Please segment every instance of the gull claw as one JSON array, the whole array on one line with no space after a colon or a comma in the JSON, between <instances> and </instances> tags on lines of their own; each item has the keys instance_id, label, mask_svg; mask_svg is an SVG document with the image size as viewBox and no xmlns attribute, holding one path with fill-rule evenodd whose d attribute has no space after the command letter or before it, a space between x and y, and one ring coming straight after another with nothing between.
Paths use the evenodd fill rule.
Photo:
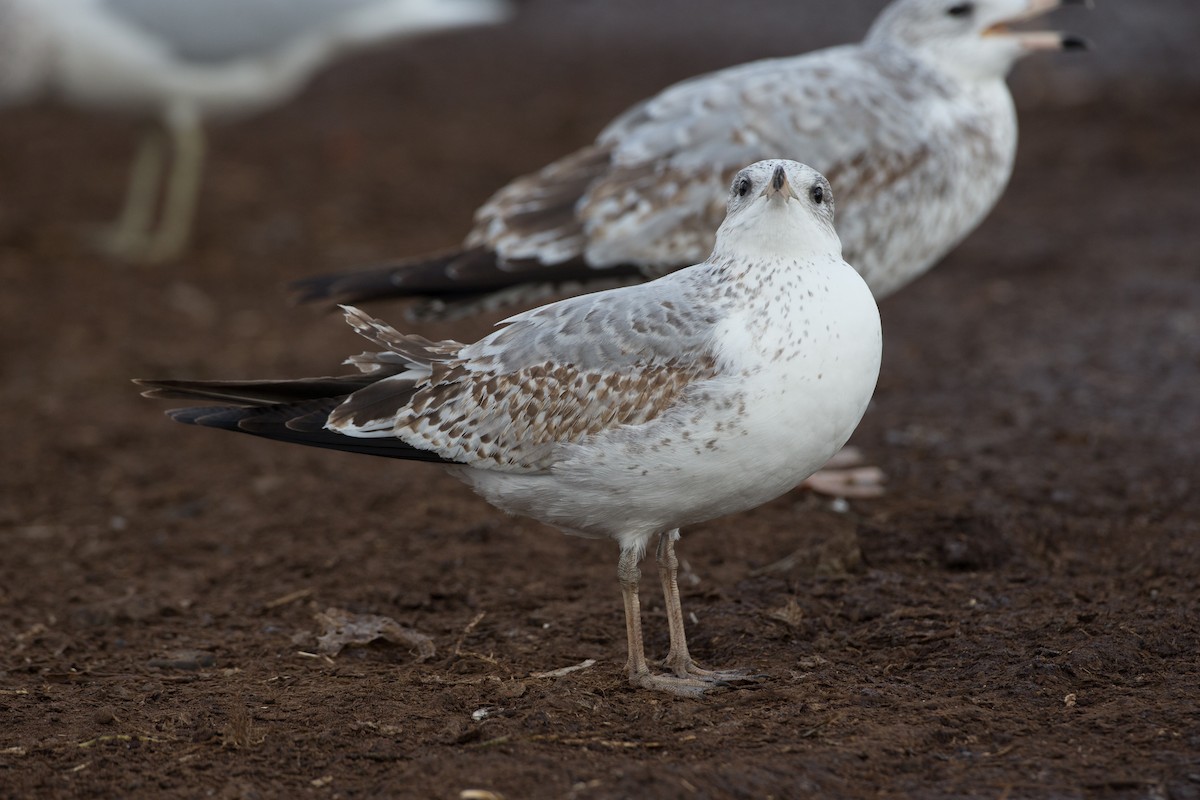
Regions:
<instances>
[{"instance_id":1,"label":"gull claw","mask_svg":"<svg viewBox=\"0 0 1200 800\"><path fill-rule=\"evenodd\" d=\"M669 657L661 663L664 667L670 670L679 678L693 679L709 683L718 686L728 687L738 683L758 682L766 678L764 674L750 672L742 669L718 670L711 670L700 667L690 657L685 660L673 660Z\"/></svg>"},{"instance_id":2,"label":"gull claw","mask_svg":"<svg viewBox=\"0 0 1200 800\"><path fill-rule=\"evenodd\" d=\"M720 671L711 671L695 668L684 675L637 673L630 675L629 680L632 687L662 691L682 697L700 697L711 691L738 688L738 684L757 684L764 680L767 676L738 670Z\"/></svg>"},{"instance_id":3,"label":"gull claw","mask_svg":"<svg viewBox=\"0 0 1200 800\"><path fill-rule=\"evenodd\" d=\"M679 677L671 675L656 675L645 671L645 673L634 673L629 676L629 683L635 688L639 688L662 691L679 696L696 698L701 696L717 685L712 682L688 677Z\"/></svg>"}]
</instances>

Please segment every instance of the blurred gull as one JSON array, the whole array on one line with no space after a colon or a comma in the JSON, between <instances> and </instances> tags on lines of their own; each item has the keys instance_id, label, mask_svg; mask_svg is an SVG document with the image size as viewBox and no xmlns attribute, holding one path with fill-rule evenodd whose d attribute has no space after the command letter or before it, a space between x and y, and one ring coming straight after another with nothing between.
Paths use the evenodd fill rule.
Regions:
<instances>
[{"instance_id":1,"label":"blurred gull","mask_svg":"<svg viewBox=\"0 0 1200 800\"><path fill-rule=\"evenodd\" d=\"M1017 118L1005 78L1016 61L1033 52L1083 47L1081 38L1054 33L1011 30L1009 24L1037 17L1071 0L895 0L880 14L862 43L733 67L680 83L629 109L602 132L596 142L502 188L476 212L476 223L460 248L379 269L306 279L295 284L300 299L354 302L389 296L418 296L435 299L425 310L437 314L446 300L484 297L483 306L525 300L568 282L588 282L629 276L652 277L695 262L709 252L722 211L722 189L738 166L758 159L784 157L805 161L828 176L839 195L839 229L847 255L879 300L925 272L980 223L1000 196L1011 174L1017 141Z\"/></svg>"},{"instance_id":2,"label":"blurred gull","mask_svg":"<svg viewBox=\"0 0 1200 800\"><path fill-rule=\"evenodd\" d=\"M168 176L162 181L167 162L163 132L156 129L145 137L134 161L123 211L104 244L114 254L135 260L162 261L179 254L189 237L204 155L203 120L212 117L235 117L252 114L284 102L299 91L316 71L342 53L379 42L461 26L499 21L508 13L504 0L0 0L0 105L48 96L82 107L158 116L172 149ZM154 229L155 210L162 200L160 224Z\"/></svg>"},{"instance_id":3,"label":"blurred gull","mask_svg":"<svg viewBox=\"0 0 1200 800\"><path fill-rule=\"evenodd\" d=\"M868 407L882 356L879 315L869 289L843 258L833 223L833 197L827 180L810 168L792 161L768 161L748 166L735 177L712 254L703 263L648 283L565 300L512 317L499 330L471 345L406 336L350 307L346 319L380 350L349 359L363 374L296 381L234 382L143 381L149 395L221 402L233 407L192 407L169 412L177 421L328 448L442 463L498 508L529 516L581 536L616 539L621 552L618 569L627 622L628 676L633 686L691 695L746 674L703 670L694 663L686 646L674 548L681 527L754 507L788 491L825 462L846 441ZM667 676L651 673L644 651L639 600L640 558L655 541L670 633Z\"/></svg>"}]
</instances>

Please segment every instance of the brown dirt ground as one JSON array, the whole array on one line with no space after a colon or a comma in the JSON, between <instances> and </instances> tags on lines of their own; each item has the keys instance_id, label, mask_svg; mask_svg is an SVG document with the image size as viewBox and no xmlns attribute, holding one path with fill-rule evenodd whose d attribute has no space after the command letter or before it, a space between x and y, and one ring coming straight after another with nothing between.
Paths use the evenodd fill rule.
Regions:
<instances>
[{"instance_id":1,"label":"brown dirt ground","mask_svg":"<svg viewBox=\"0 0 1200 800\"><path fill-rule=\"evenodd\" d=\"M1198 101L1028 109L1014 185L985 226L937 270L884 305L887 355L876 401L855 441L891 475L889 495L838 514L827 501L795 492L754 511L687 530L680 551L694 577L683 587L695 654L709 664L752 667L770 677L760 686L688 701L628 689L622 674L624 639L612 544L574 539L497 513L436 468L313 451L171 425L127 383L130 376L293 376L327 371L360 345L336 317L286 306L279 288L288 278L454 243L477 203L506 179L583 143L618 109L669 81L713 64L694 54L638 48L606 72L586 47L551 67L539 51L497 36L429 50L363 60L323 79L298 105L216 133L197 249L181 265L130 269L92 258L78 242L78 224L112 212L133 126L46 108L7 114L0 132L0 327L5 425L0 534L0 796L452 797L476 787L514 798L922 797L927 798L1200 798L1200 495L1196 486L1200 349ZM420 664L406 647L374 645L314 659L315 613L330 607L388 616L433 636L438 655ZM663 610L647 580L649 647L666 652ZM486 322L426 327L428 335L478 336ZM556 680L530 676L591 658L598 665Z\"/></svg>"}]
</instances>

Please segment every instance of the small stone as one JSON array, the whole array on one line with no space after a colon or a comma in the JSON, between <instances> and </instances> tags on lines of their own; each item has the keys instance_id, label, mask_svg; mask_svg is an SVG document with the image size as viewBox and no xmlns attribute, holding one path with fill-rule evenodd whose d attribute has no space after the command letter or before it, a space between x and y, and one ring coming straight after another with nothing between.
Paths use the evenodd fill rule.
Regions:
<instances>
[{"instance_id":1,"label":"small stone","mask_svg":"<svg viewBox=\"0 0 1200 800\"><path fill-rule=\"evenodd\" d=\"M509 700L518 698L524 695L527 689L526 683L520 681L511 681L501 684L497 689L496 694L499 698Z\"/></svg>"}]
</instances>

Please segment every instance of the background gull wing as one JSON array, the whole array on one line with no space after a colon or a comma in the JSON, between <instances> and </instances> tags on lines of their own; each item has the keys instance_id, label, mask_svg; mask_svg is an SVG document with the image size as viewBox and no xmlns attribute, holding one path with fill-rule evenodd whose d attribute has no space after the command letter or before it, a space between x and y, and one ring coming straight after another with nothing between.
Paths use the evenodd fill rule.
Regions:
<instances>
[{"instance_id":1,"label":"background gull wing","mask_svg":"<svg viewBox=\"0 0 1200 800\"><path fill-rule=\"evenodd\" d=\"M261 55L283 47L298 38L328 26L347 13L377 4L382 0L98 0L104 8L128 25L150 34L176 56L193 62L217 62Z\"/></svg>"},{"instance_id":2,"label":"background gull wing","mask_svg":"<svg viewBox=\"0 0 1200 800\"><path fill-rule=\"evenodd\" d=\"M584 255L593 268L640 263L650 275L704 259L711 250L715 231L723 217L728 183L739 168L764 158L796 158L830 177L839 209L839 229L845 242L859 242L871 222L856 211L889 185L903 180L930 157L924 134L934 122L926 118L911 76L871 51L852 45L792 58L756 62L688 80L627 111L602 132L595 145L579 151L505 187L480 209L468 246L490 246L518 272L527 270L535 279L538 263L551 265Z\"/></svg>"},{"instance_id":3,"label":"background gull wing","mask_svg":"<svg viewBox=\"0 0 1200 800\"><path fill-rule=\"evenodd\" d=\"M412 393L394 391L388 384L410 380L406 374L384 379L351 395L329 418L331 429L358 436L396 436L416 448L436 453L446 460L478 467L518 471L539 471L552 465L557 444L578 442L613 427L645 423L669 409L691 385L713 376L716 362L709 350L716 315L683 313L698 307L686 273L653 284L574 298L517 315L496 332L450 356L430 361L428 375ZM386 342L389 336L378 336L379 322L367 318L377 341Z\"/></svg>"},{"instance_id":4,"label":"background gull wing","mask_svg":"<svg viewBox=\"0 0 1200 800\"><path fill-rule=\"evenodd\" d=\"M406 32L419 33L462 24L499 21L507 12L502 0L94 0L126 24L150 34L176 56L188 61L206 63L227 61L245 57L259 57L285 47L302 38L317 34L327 38L334 49L339 44L364 43Z\"/></svg>"}]
</instances>

